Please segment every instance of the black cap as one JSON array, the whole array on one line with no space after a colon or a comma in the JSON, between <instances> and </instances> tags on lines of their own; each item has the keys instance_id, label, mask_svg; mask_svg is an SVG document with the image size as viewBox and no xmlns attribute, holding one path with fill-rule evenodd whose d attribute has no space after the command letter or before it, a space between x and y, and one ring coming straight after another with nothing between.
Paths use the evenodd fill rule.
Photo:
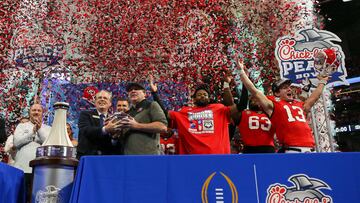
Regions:
<instances>
[{"instance_id":1,"label":"black cap","mask_svg":"<svg viewBox=\"0 0 360 203\"><path fill-rule=\"evenodd\" d=\"M141 85L141 84L133 82L131 82L126 86L126 90L128 93L130 89L133 88L137 90L145 90L144 86Z\"/></svg>"},{"instance_id":2,"label":"black cap","mask_svg":"<svg viewBox=\"0 0 360 203\"><path fill-rule=\"evenodd\" d=\"M279 80L278 80L273 83L272 86L272 92L274 93L279 91L280 90L280 86L284 84L290 84L293 82L289 79L284 78Z\"/></svg>"},{"instance_id":3,"label":"black cap","mask_svg":"<svg viewBox=\"0 0 360 203\"><path fill-rule=\"evenodd\" d=\"M211 93L210 92L209 86L206 84L201 84L197 85L193 95L194 98L196 95L197 91L202 90L204 90L208 93L209 97Z\"/></svg>"}]
</instances>

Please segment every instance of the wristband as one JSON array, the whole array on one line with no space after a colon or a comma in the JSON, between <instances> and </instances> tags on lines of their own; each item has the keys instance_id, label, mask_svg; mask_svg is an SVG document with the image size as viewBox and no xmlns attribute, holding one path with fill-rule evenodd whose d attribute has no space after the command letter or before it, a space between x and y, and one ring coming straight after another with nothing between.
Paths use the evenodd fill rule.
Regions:
<instances>
[{"instance_id":1,"label":"wristband","mask_svg":"<svg viewBox=\"0 0 360 203\"><path fill-rule=\"evenodd\" d=\"M319 84L323 84L326 85L327 83L327 81L325 80L321 80L317 83Z\"/></svg>"},{"instance_id":2,"label":"wristband","mask_svg":"<svg viewBox=\"0 0 360 203\"><path fill-rule=\"evenodd\" d=\"M239 70L239 75L245 74L245 71L242 69Z\"/></svg>"},{"instance_id":3,"label":"wristband","mask_svg":"<svg viewBox=\"0 0 360 203\"><path fill-rule=\"evenodd\" d=\"M224 82L223 85L223 89L231 87L230 86L230 84L228 82Z\"/></svg>"}]
</instances>

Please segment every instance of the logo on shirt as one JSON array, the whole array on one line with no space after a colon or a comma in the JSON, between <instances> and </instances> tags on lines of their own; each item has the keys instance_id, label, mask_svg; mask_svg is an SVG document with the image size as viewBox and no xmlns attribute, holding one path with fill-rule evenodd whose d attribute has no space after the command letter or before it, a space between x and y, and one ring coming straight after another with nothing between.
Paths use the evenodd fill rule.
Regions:
<instances>
[{"instance_id":1,"label":"logo on shirt","mask_svg":"<svg viewBox=\"0 0 360 203\"><path fill-rule=\"evenodd\" d=\"M212 110L203 110L205 111L195 112L197 113L192 112L188 112L188 118L190 121L194 120L198 120L213 119L213 114Z\"/></svg>"},{"instance_id":2,"label":"logo on shirt","mask_svg":"<svg viewBox=\"0 0 360 203\"><path fill-rule=\"evenodd\" d=\"M292 186L282 185L284 184L277 183L270 185L267 191L267 195L266 202L269 203L277 202L290 203L296 202L299 203L313 203L317 202L326 203L333 203L332 197L325 194L320 190L324 189L331 190L330 186L322 180L314 178L311 178L304 174L297 174L290 177L288 181L292 183Z\"/></svg>"},{"instance_id":3,"label":"logo on shirt","mask_svg":"<svg viewBox=\"0 0 360 203\"><path fill-rule=\"evenodd\" d=\"M213 120L208 120L204 121L203 125L205 129L210 130L214 130L214 127Z\"/></svg>"},{"instance_id":4,"label":"logo on shirt","mask_svg":"<svg viewBox=\"0 0 360 203\"><path fill-rule=\"evenodd\" d=\"M207 178L203 184L201 192L202 203L217 202L225 202L238 203L238 192L236 186L228 176L222 172L221 171L219 176L216 171L207 177Z\"/></svg>"},{"instance_id":5,"label":"logo on shirt","mask_svg":"<svg viewBox=\"0 0 360 203\"><path fill-rule=\"evenodd\" d=\"M205 111L195 112L188 112L188 117L190 124L189 128L189 132L197 134L208 133L214 133L214 120L213 111L211 110L203 110Z\"/></svg>"}]
</instances>

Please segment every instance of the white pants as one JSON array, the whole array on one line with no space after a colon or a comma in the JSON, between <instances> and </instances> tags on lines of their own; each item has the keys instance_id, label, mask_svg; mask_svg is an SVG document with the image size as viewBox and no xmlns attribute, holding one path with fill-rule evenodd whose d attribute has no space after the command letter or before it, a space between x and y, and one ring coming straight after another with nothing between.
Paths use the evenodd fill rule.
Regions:
<instances>
[{"instance_id":1,"label":"white pants","mask_svg":"<svg viewBox=\"0 0 360 203\"><path fill-rule=\"evenodd\" d=\"M289 148L285 150L285 153L313 153L314 151L314 149L310 147L287 147Z\"/></svg>"}]
</instances>

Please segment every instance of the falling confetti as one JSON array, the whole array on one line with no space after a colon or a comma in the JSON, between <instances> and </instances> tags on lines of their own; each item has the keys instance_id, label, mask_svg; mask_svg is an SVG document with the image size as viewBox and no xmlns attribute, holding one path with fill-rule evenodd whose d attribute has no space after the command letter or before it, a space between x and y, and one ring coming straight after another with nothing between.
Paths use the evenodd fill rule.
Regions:
<instances>
[{"instance_id":1,"label":"falling confetti","mask_svg":"<svg viewBox=\"0 0 360 203\"><path fill-rule=\"evenodd\" d=\"M41 104L49 110L45 118L48 123L52 122L51 108L55 101L65 101L70 103L69 120L75 126L80 108L87 108L90 104L82 100L83 89L90 86L112 91L116 97L126 96L124 88L128 81L145 82L149 74L153 74L159 84L159 93L166 106L171 109L177 109L187 102L195 83L208 83L216 99L221 97L222 76L234 62L234 56L241 57L249 68L254 71L254 79L259 87L269 85L278 74L274 54L276 39L284 35L293 34L298 29L310 26L321 28L321 20L311 0L202 0L198 1L190 0L130 0L126 1L112 0L80 0L76 1L54 0L1 0L0 5L0 65L1 71L0 90L1 112L6 118L8 126L14 126L21 116L26 114L36 94L40 97Z\"/></svg>"}]
</instances>

